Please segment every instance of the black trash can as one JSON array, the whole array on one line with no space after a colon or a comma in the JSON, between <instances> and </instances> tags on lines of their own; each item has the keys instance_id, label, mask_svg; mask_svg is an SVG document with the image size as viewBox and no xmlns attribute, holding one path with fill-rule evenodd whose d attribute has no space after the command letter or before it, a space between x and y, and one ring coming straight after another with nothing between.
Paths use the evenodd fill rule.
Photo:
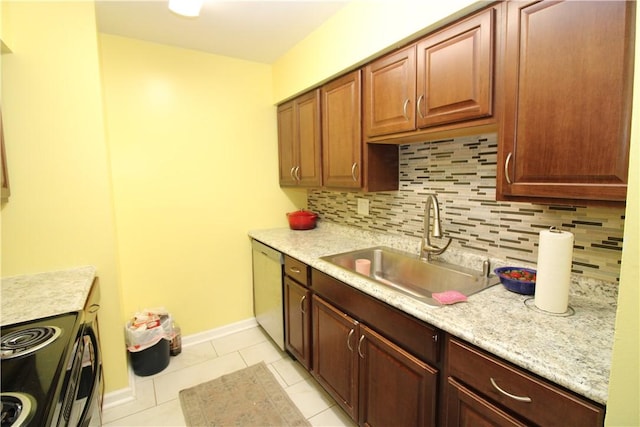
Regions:
<instances>
[{"instance_id":1,"label":"black trash can","mask_svg":"<svg viewBox=\"0 0 640 427\"><path fill-rule=\"evenodd\" d=\"M164 338L159 340L156 344L146 349L136 352L129 351L130 360L134 373L139 376L149 376L160 372L168 366L170 359L170 341Z\"/></svg>"}]
</instances>

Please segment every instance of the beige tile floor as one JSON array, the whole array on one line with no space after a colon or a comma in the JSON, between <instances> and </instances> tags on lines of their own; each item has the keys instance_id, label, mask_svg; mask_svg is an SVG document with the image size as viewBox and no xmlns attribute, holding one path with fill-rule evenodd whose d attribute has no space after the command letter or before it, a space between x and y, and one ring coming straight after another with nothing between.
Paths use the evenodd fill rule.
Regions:
<instances>
[{"instance_id":1,"label":"beige tile floor","mask_svg":"<svg viewBox=\"0 0 640 427\"><path fill-rule=\"evenodd\" d=\"M313 426L346 426L351 427L356 426L336 403L317 383L304 368L276 346L258 326L200 344L184 347L181 354L171 358L169 366L158 374L146 377L136 377L135 384L136 400L108 409L103 412L103 423L104 427L167 426L185 426L178 398L179 391L260 362L264 361L292 400Z\"/></svg>"}]
</instances>

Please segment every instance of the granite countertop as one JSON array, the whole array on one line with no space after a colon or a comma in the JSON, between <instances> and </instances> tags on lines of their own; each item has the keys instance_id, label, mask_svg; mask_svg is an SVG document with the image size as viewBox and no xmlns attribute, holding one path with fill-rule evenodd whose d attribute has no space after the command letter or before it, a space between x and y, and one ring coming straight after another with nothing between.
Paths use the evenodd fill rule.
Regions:
<instances>
[{"instance_id":1,"label":"granite countertop","mask_svg":"<svg viewBox=\"0 0 640 427\"><path fill-rule=\"evenodd\" d=\"M437 307L428 305L322 260L322 256L375 246L387 246L417 254L419 250L419 239L368 232L349 227L332 224L319 224L318 228L305 231L295 231L285 228L249 231L249 236L264 243L403 311L538 375L606 406L616 312L617 289L613 284L599 283L584 283L572 277L569 305L576 312L568 317L554 316L531 308L531 297L509 292L499 284L469 297L467 302ZM477 270L481 270L481 260L471 260L480 263Z\"/></svg>"},{"instance_id":2,"label":"granite countertop","mask_svg":"<svg viewBox=\"0 0 640 427\"><path fill-rule=\"evenodd\" d=\"M1 300L0 322L3 326L61 314L83 310L85 303L90 291L96 272L95 268L91 266L86 266L66 270L25 275L2 278L1 287Z\"/></svg>"}]
</instances>

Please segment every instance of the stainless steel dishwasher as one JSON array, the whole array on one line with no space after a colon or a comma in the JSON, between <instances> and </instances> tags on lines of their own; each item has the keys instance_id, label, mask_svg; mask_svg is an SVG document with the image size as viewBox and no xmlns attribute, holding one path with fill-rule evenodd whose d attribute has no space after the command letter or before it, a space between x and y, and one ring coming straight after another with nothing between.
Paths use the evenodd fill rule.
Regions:
<instances>
[{"instance_id":1,"label":"stainless steel dishwasher","mask_svg":"<svg viewBox=\"0 0 640 427\"><path fill-rule=\"evenodd\" d=\"M252 241L254 313L257 321L279 347L284 351L284 329L283 296L282 275L283 255L274 249L255 240Z\"/></svg>"}]
</instances>

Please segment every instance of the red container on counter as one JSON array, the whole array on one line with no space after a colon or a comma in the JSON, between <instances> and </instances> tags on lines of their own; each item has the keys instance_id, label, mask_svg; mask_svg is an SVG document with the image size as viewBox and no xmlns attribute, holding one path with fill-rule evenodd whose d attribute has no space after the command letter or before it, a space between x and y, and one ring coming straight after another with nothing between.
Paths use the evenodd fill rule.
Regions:
<instances>
[{"instance_id":1,"label":"red container on counter","mask_svg":"<svg viewBox=\"0 0 640 427\"><path fill-rule=\"evenodd\" d=\"M294 230L307 230L312 229L316 227L316 222L318 215L312 212L303 210L299 210L291 213L287 213L287 216L290 228Z\"/></svg>"}]
</instances>

